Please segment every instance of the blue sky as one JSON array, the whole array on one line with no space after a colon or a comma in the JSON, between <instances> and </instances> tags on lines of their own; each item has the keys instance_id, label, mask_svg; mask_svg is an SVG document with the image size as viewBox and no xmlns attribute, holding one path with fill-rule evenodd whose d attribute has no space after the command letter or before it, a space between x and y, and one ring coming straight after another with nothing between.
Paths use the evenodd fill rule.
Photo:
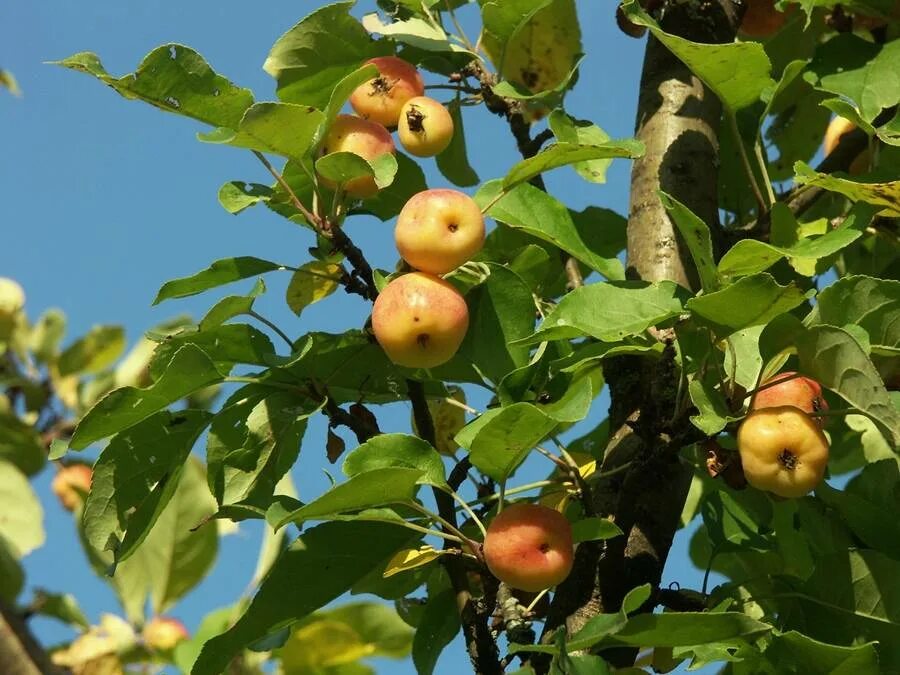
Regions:
<instances>
[{"instance_id":1,"label":"blue sky","mask_svg":"<svg viewBox=\"0 0 900 675\"><path fill-rule=\"evenodd\" d=\"M19 100L0 92L0 138L2 142L0 221L0 275L16 278L26 289L30 317L57 306L68 314L70 340L98 323L124 324L131 342L151 326L182 312L198 318L222 295L252 286L248 282L222 291L150 307L157 288L166 280L190 274L223 257L248 254L296 266L308 260L309 233L260 207L232 217L217 204L217 189L230 179L269 183L269 177L249 152L200 143L194 138L201 125L122 98L92 78L43 63L83 51L95 51L112 74L131 72L145 54L159 44L177 41L201 52L216 71L255 91L257 100L274 99L274 83L260 68L273 41L320 2L238 3L96 0L90 2L11 0L0 9L0 65L16 74L25 96ZM644 42L625 37L615 27L612 2L580 1L579 6L587 54L579 84L566 103L570 114L595 121L613 137L632 136ZM25 560L29 585L75 592L92 621L117 608L113 594L88 570L69 516L49 496L49 469L35 480L46 509L47 544ZM173 613L194 629L205 612L234 600L253 574L259 530L251 524L223 541L218 564L207 580L176 607ZM311 330L339 331L363 325L369 308L359 298L339 293L295 318L283 303L288 275L268 275L268 292L255 306L294 337ZM483 180L501 176L518 157L504 122L481 109L465 109L471 162ZM617 161L605 185L586 184L567 168L548 176L549 190L574 209L596 204L626 213L629 164ZM375 265L391 269L396 259L391 224L360 217L349 222L348 232ZM327 484L322 472L325 425L320 419L310 426L295 476L302 496L319 493ZM678 536L664 580L698 588L702 575L687 562L685 536ZM409 407L397 406L378 412L383 429L408 431ZM446 674L466 671L459 643L446 650L436 672ZM35 630L47 643L65 639L71 634L56 623L36 619ZM587 422L566 436L573 437L606 416L606 396L597 401ZM522 483L543 476L549 466L534 461L520 473ZM430 187L447 186L431 159L423 161ZM411 663L379 662L379 672L413 673ZM466 25L472 26L471 6L461 14ZM373 3L361 2L355 12L361 16Z\"/></svg>"}]
</instances>

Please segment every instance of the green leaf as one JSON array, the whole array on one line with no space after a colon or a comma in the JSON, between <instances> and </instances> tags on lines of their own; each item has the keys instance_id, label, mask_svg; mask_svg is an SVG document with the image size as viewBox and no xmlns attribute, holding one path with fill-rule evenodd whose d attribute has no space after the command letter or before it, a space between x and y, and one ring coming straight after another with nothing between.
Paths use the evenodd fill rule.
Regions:
<instances>
[{"instance_id":1,"label":"green leaf","mask_svg":"<svg viewBox=\"0 0 900 675\"><path fill-rule=\"evenodd\" d=\"M577 120L567 114L561 109L555 109L548 118L548 125L559 143L599 146L611 139L607 133L597 126L586 120ZM582 178L590 182L602 184L606 182L606 171L612 162L612 158L595 159L574 163L573 168Z\"/></svg>"},{"instance_id":2,"label":"green leaf","mask_svg":"<svg viewBox=\"0 0 900 675\"><path fill-rule=\"evenodd\" d=\"M207 642L193 668L192 675L218 675L224 671L231 659L245 647L273 632L307 616L317 609L339 597L372 569L383 565L395 552L414 539L410 532L395 525L353 522L334 522L324 524L305 532L277 561L243 616L223 634ZM315 579L316 583L298 583L298 579Z\"/></svg>"},{"instance_id":3,"label":"green leaf","mask_svg":"<svg viewBox=\"0 0 900 675\"><path fill-rule=\"evenodd\" d=\"M875 642L853 646L840 646L821 642L795 631L790 631L780 635L773 635L764 655L772 665L787 672L830 673L840 675L880 675L882 671L879 665L878 653Z\"/></svg>"},{"instance_id":4,"label":"green leaf","mask_svg":"<svg viewBox=\"0 0 900 675\"><path fill-rule=\"evenodd\" d=\"M12 463L21 471L29 477L42 469L46 462L46 449L35 427L25 423L12 413L0 412L0 461Z\"/></svg>"},{"instance_id":5,"label":"green leaf","mask_svg":"<svg viewBox=\"0 0 900 675\"><path fill-rule=\"evenodd\" d=\"M167 337L157 346L149 366L151 376L158 381L165 375L176 353L188 344L199 349L210 359L221 374L226 374L238 363L258 365L268 365L276 353L269 337L257 329L246 324L223 324L206 330L185 329Z\"/></svg>"},{"instance_id":6,"label":"green leaf","mask_svg":"<svg viewBox=\"0 0 900 675\"><path fill-rule=\"evenodd\" d=\"M692 298L686 304L686 308L699 320L713 328L717 333L724 336L748 327L767 323L777 316L791 310L803 303L813 293L804 291L793 284L780 286L770 274L763 273L742 278L718 291Z\"/></svg>"},{"instance_id":7,"label":"green leaf","mask_svg":"<svg viewBox=\"0 0 900 675\"><path fill-rule=\"evenodd\" d=\"M64 336L66 328L66 315L59 309L49 309L41 315L33 327L29 339L29 348L37 360L46 363L52 362L57 356L60 344Z\"/></svg>"},{"instance_id":8,"label":"green leaf","mask_svg":"<svg viewBox=\"0 0 900 675\"><path fill-rule=\"evenodd\" d=\"M499 382L505 374L518 367L524 366L528 362L529 350L527 346L510 344L531 334L534 329L534 300L530 289L516 273L502 266L488 263L490 274L486 281L467 293L470 321L468 331L459 352L467 358L486 376L494 382Z\"/></svg>"},{"instance_id":9,"label":"green leaf","mask_svg":"<svg viewBox=\"0 0 900 675\"><path fill-rule=\"evenodd\" d=\"M176 352L162 377L145 390L129 386L114 390L102 398L80 421L71 439L70 447L75 450L84 449L94 442L128 428L193 392L222 380L222 376L207 355L195 346L187 344Z\"/></svg>"},{"instance_id":10,"label":"green leaf","mask_svg":"<svg viewBox=\"0 0 900 675\"><path fill-rule=\"evenodd\" d=\"M893 403L876 369L856 339L845 330L831 326L814 326L795 335L791 346L795 346L799 359L799 371L816 380L823 386L840 395L848 404L873 420L888 442L896 451L900 444L900 413Z\"/></svg>"},{"instance_id":11,"label":"green leaf","mask_svg":"<svg viewBox=\"0 0 900 675\"><path fill-rule=\"evenodd\" d=\"M39 615L56 619L71 626L85 631L90 628L90 623L78 604L76 598L70 594L61 594L48 592L42 589L35 589L32 603Z\"/></svg>"},{"instance_id":12,"label":"green leaf","mask_svg":"<svg viewBox=\"0 0 900 675\"><path fill-rule=\"evenodd\" d=\"M5 461L0 461L0 511L3 515L0 519L0 541L5 542L11 556L18 560L43 545L45 538L43 523L43 510L37 496L26 478L15 465Z\"/></svg>"},{"instance_id":13,"label":"green leaf","mask_svg":"<svg viewBox=\"0 0 900 675\"><path fill-rule=\"evenodd\" d=\"M406 379L387 358L380 346L374 343L367 334L361 331L349 331L342 334L310 333L296 343L295 353L301 354L287 367L270 371L267 378L296 387L298 380L313 380L326 384L330 398L339 404L358 401L360 391L365 391L366 402L379 403L408 399ZM427 396L445 396L445 388L440 383L428 382L425 386ZM348 367L348 364L365 364L365 368ZM305 342L309 347L301 347Z\"/></svg>"},{"instance_id":14,"label":"green leaf","mask_svg":"<svg viewBox=\"0 0 900 675\"><path fill-rule=\"evenodd\" d=\"M126 344L124 329L120 326L95 326L84 336L64 350L59 357L58 366L61 377L77 373L95 374L100 372L106 368L123 354Z\"/></svg>"},{"instance_id":15,"label":"green leaf","mask_svg":"<svg viewBox=\"0 0 900 675\"><path fill-rule=\"evenodd\" d=\"M900 84L896 77L896 64L900 59L900 43L893 39L882 45L871 42L851 33L841 33L819 46L805 76L815 86L821 90L836 94L854 103L859 114L866 123L872 124L885 108L897 105L900 100ZM886 142L896 145L899 141L889 133L878 135Z\"/></svg>"},{"instance_id":16,"label":"green leaf","mask_svg":"<svg viewBox=\"0 0 900 675\"><path fill-rule=\"evenodd\" d=\"M871 219L872 210L865 205L859 205L851 211L839 226L820 236L800 239L797 243L787 246L778 246L753 239L744 239L738 242L724 254L718 265L719 275L732 278L755 274L767 269L783 258L789 258L794 264L812 262L833 255L858 239ZM773 210L784 206L780 204L776 204Z\"/></svg>"},{"instance_id":17,"label":"green leaf","mask_svg":"<svg viewBox=\"0 0 900 675\"><path fill-rule=\"evenodd\" d=\"M181 478L183 468L195 442L209 422L211 414L189 410L176 413L162 411L115 436L100 455L94 466L92 484L82 514L85 536L89 544L99 551L113 550L114 564L127 560L142 543L172 498Z\"/></svg>"},{"instance_id":18,"label":"green leaf","mask_svg":"<svg viewBox=\"0 0 900 675\"><path fill-rule=\"evenodd\" d=\"M734 612L707 613L689 612L666 612L661 614L640 614L629 619L625 626L611 637L608 642L617 645L667 647L687 647L722 642L738 645L744 640L752 640L771 631L773 626L754 619L742 613Z\"/></svg>"},{"instance_id":19,"label":"green leaf","mask_svg":"<svg viewBox=\"0 0 900 675\"><path fill-rule=\"evenodd\" d=\"M219 202L225 210L234 215L262 201L266 202L273 196L273 190L268 186L256 183L248 183L241 181L231 181L221 186L218 193Z\"/></svg>"},{"instance_id":20,"label":"green leaf","mask_svg":"<svg viewBox=\"0 0 900 675\"><path fill-rule=\"evenodd\" d=\"M412 658L418 675L431 675L442 651L453 639L459 631L460 621L454 593L452 589L445 589L434 595L429 596L413 639Z\"/></svg>"},{"instance_id":21,"label":"green leaf","mask_svg":"<svg viewBox=\"0 0 900 675\"><path fill-rule=\"evenodd\" d=\"M576 289L564 296L558 305L545 319L536 333L524 341L530 345L546 340L557 340L588 336L607 342L617 342L629 336L639 335L649 327L657 325L684 312L681 299L685 291L673 282L664 281L653 284L638 282L609 282L593 284Z\"/></svg>"},{"instance_id":22,"label":"green leaf","mask_svg":"<svg viewBox=\"0 0 900 675\"><path fill-rule=\"evenodd\" d=\"M370 603L354 603L316 614L294 627L288 640L275 654L279 659L284 673L321 673L325 675L345 675L343 670L338 670L342 665L363 666L354 657L380 657L403 658L408 656L414 632L397 614L395 610L382 604Z\"/></svg>"},{"instance_id":23,"label":"green leaf","mask_svg":"<svg viewBox=\"0 0 900 675\"><path fill-rule=\"evenodd\" d=\"M25 584L25 573L10 545L2 535L0 535L0 599L10 604L14 605Z\"/></svg>"},{"instance_id":24,"label":"green leaf","mask_svg":"<svg viewBox=\"0 0 900 675\"><path fill-rule=\"evenodd\" d=\"M607 540L622 535L622 531L615 523L608 519L597 517L590 517L575 522L572 526L573 539L577 543L586 541L601 540Z\"/></svg>"},{"instance_id":25,"label":"green leaf","mask_svg":"<svg viewBox=\"0 0 900 675\"><path fill-rule=\"evenodd\" d=\"M459 445L470 450L470 459L473 465L485 474L498 481L503 481L515 471L533 447L544 439L557 426L557 422L535 406L528 403L516 403L511 406L489 410L461 430L455 438Z\"/></svg>"},{"instance_id":26,"label":"green leaf","mask_svg":"<svg viewBox=\"0 0 900 675\"><path fill-rule=\"evenodd\" d=\"M771 548L769 541L760 533L761 526L757 521L758 514L751 511L742 499L723 491L715 491L706 495L701 506L701 512L712 544L721 549L739 547L750 549L765 550ZM768 512L771 515L771 509L765 501Z\"/></svg>"},{"instance_id":27,"label":"green leaf","mask_svg":"<svg viewBox=\"0 0 900 675\"><path fill-rule=\"evenodd\" d=\"M266 291L264 280L260 278L255 281L254 286L246 296L228 296L222 299L208 311L198 325L200 332L207 331L221 325L230 319L240 315L250 314L256 299Z\"/></svg>"},{"instance_id":28,"label":"green leaf","mask_svg":"<svg viewBox=\"0 0 900 675\"><path fill-rule=\"evenodd\" d=\"M636 0L628 0L622 4L622 10L631 22L649 28L653 35L690 68L716 95L725 107L736 111L751 105L760 99L762 93L775 84L771 77L771 64L762 45L756 42L738 42L726 44L701 44L664 32L654 20L642 9Z\"/></svg>"},{"instance_id":29,"label":"green leaf","mask_svg":"<svg viewBox=\"0 0 900 675\"><path fill-rule=\"evenodd\" d=\"M207 268L191 276L166 282L160 289L153 303L155 305L167 299L186 297L239 280L275 270L286 269L283 265L253 257L237 257L222 259L214 262Z\"/></svg>"},{"instance_id":30,"label":"green leaf","mask_svg":"<svg viewBox=\"0 0 900 675\"><path fill-rule=\"evenodd\" d=\"M453 121L453 133L450 143L447 148L436 156L436 163L442 174L455 185L465 187L473 186L479 184L479 177L468 161L461 107L458 99L454 99L446 105Z\"/></svg>"},{"instance_id":31,"label":"green leaf","mask_svg":"<svg viewBox=\"0 0 900 675\"><path fill-rule=\"evenodd\" d=\"M250 90L238 87L212 70L207 62L194 50L179 44L167 44L156 48L145 57L134 73L117 78L108 74L95 54L88 52L79 53L54 64L92 75L111 87L125 98L142 100L166 111L187 116L213 126L236 128L244 112L254 102Z\"/></svg>"},{"instance_id":32,"label":"green leaf","mask_svg":"<svg viewBox=\"0 0 900 675\"><path fill-rule=\"evenodd\" d=\"M11 72L5 69L0 69L0 87L5 88L14 96L19 97L21 96L21 90L15 77Z\"/></svg>"},{"instance_id":33,"label":"green leaf","mask_svg":"<svg viewBox=\"0 0 900 675\"><path fill-rule=\"evenodd\" d=\"M208 524L193 531L215 511L215 503L206 486L203 465L191 458L185 465L181 480L172 498L141 546L128 559L117 566L111 581L130 621L142 623L148 597L154 614L163 613L200 582L212 566L218 550L218 535L215 527ZM108 551L101 554L91 553L103 568L111 564L112 556Z\"/></svg>"},{"instance_id":34,"label":"green leaf","mask_svg":"<svg viewBox=\"0 0 900 675\"><path fill-rule=\"evenodd\" d=\"M900 347L900 323L897 319L900 314L900 281L853 275L841 278L820 292L817 298L817 305L808 322L816 324L829 324L837 326L856 326L865 330L869 337L873 350L882 349L891 354Z\"/></svg>"},{"instance_id":35,"label":"green leaf","mask_svg":"<svg viewBox=\"0 0 900 675\"><path fill-rule=\"evenodd\" d=\"M342 467L343 472L350 478L377 469L397 467L416 469L422 472L421 481L440 486L446 486L444 465L439 454L431 445L415 436L397 433L378 435L359 446L347 455Z\"/></svg>"},{"instance_id":36,"label":"green leaf","mask_svg":"<svg viewBox=\"0 0 900 675\"><path fill-rule=\"evenodd\" d=\"M519 162L512 167L503 180L502 187L504 191L509 192L515 187L543 173L559 167L595 160L618 158L636 159L644 154L644 145L640 141L629 139L617 141L608 141L594 145L559 142L543 150L534 156Z\"/></svg>"},{"instance_id":37,"label":"green leaf","mask_svg":"<svg viewBox=\"0 0 900 675\"><path fill-rule=\"evenodd\" d=\"M841 644L877 641L881 673L900 668L900 587L896 581L900 576L900 563L876 551L850 549L817 559L814 572L803 587L804 594L797 594L797 610L802 610L802 616L794 617L804 621L804 633L815 639L834 644Z\"/></svg>"},{"instance_id":38,"label":"green leaf","mask_svg":"<svg viewBox=\"0 0 900 675\"><path fill-rule=\"evenodd\" d=\"M469 55L473 58L477 58L476 54L452 42L445 31L433 21L427 21L421 18L398 19L388 23L383 23L376 12L364 16L362 20L363 25L369 33L376 33L400 43L409 45L418 49L435 52L459 52Z\"/></svg>"},{"instance_id":39,"label":"green leaf","mask_svg":"<svg viewBox=\"0 0 900 675\"><path fill-rule=\"evenodd\" d=\"M207 133L198 133L198 139L205 142L221 144L275 154L302 163L312 151L316 135L324 120L324 114L315 108L290 103L268 102L260 102L247 109L237 126L232 128L221 127Z\"/></svg>"},{"instance_id":40,"label":"green leaf","mask_svg":"<svg viewBox=\"0 0 900 675\"><path fill-rule=\"evenodd\" d=\"M502 76L534 93L552 90L568 79L582 52L580 32L574 0L493 0L482 4L482 46Z\"/></svg>"},{"instance_id":41,"label":"green leaf","mask_svg":"<svg viewBox=\"0 0 900 675\"><path fill-rule=\"evenodd\" d=\"M504 195L500 180L495 180L483 184L474 197L481 208L491 205L486 214L511 227L522 230L542 240L553 244L610 279L617 280L624 279L624 271L620 262L614 257L605 257L595 248L596 236L592 237L581 231L573 221L568 209L560 202L545 192L529 184L518 185ZM601 222L595 225L602 228L608 224Z\"/></svg>"},{"instance_id":42,"label":"green leaf","mask_svg":"<svg viewBox=\"0 0 900 675\"><path fill-rule=\"evenodd\" d=\"M239 390L231 397L212 422L207 442L208 477L210 489L220 504L246 503L267 506L271 500L276 485L296 461L309 416L319 409L308 400L290 392L266 390L263 386L250 385Z\"/></svg>"},{"instance_id":43,"label":"green leaf","mask_svg":"<svg viewBox=\"0 0 900 675\"><path fill-rule=\"evenodd\" d=\"M316 499L290 513L278 522L277 527L282 527L290 523L301 523L307 520L327 520L331 514L347 513L378 506L407 502L412 499L423 476L422 470L418 468L400 467L396 466L374 469L353 476L343 483L337 485Z\"/></svg>"},{"instance_id":44,"label":"green leaf","mask_svg":"<svg viewBox=\"0 0 900 675\"><path fill-rule=\"evenodd\" d=\"M701 379L695 379L690 382L689 393L691 400L698 409L698 414L691 416L691 422L699 429L709 436L715 435L722 431L728 423L739 419L732 415L727 401L722 393L716 386L715 377Z\"/></svg>"},{"instance_id":45,"label":"green leaf","mask_svg":"<svg viewBox=\"0 0 900 675\"><path fill-rule=\"evenodd\" d=\"M340 281L343 270L340 264L317 261L312 261L301 266L293 275L286 291L286 300L288 305L295 314L299 316L304 308L332 294L340 285Z\"/></svg>"},{"instance_id":46,"label":"green leaf","mask_svg":"<svg viewBox=\"0 0 900 675\"><path fill-rule=\"evenodd\" d=\"M408 200L415 194L427 189L425 177L421 167L418 163L402 153L396 152L394 156L397 162L397 171L392 183L388 186L379 190L376 196L365 200L355 209L350 213L368 213L384 221L388 220L398 215Z\"/></svg>"},{"instance_id":47,"label":"green leaf","mask_svg":"<svg viewBox=\"0 0 900 675\"><path fill-rule=\"evenodd\" d=\"M385 153L371 162L354 153L341 151L328 154L316 160L315 164L316 172L321 176L338 184L345 184L358 179L368 177L374 177L376 183L380 188L388 185L392 182L397 171L397 162L391 153Z\"/></svg>"},{"instance_id":48,"label":"green leaf","mask_svg":"<svg viewBox=\"0 0 900 675\"><path fill-rule=\"evenodd\" d=\"M855 202L861 201L883 208L882 214L892 217L900 216L900 180L884 183L861 183L827 174L817 172L803 162L798 162L794 164L795 180L799 185L807 185L821 188L827 191L841 194Z\"/></svg>"},{"instance_id":49,"label":"green leaf","mask_svg":"<svg viewBox=\"0 0 900 675\"><path fill-rule=\"evenodd\" d=\"M683 204L665 192L660 191L660 199L680 233L689 250L699 277L703 291L707 293L713 292L719 288L719 282L714 259L710 232L707 224Z\"/></svg>"},{"instance_id":50,"label":"green leaf","mask_svg":"<svg viewBox=\"0 0 900 675\"><path fill-rule=\"evenodd\" d=\"M360 64L380 51L357 19L348 12L355 3L351 0L320 7L304 18L279 38L273 46L263 66L264 70L277 80L277 94L280 100L323 109L329 102L335 84L358 68Z\"/></svg>"},{"instance_id":51,"label":"green leaf","mask_svg":"<svg viewBox=\"0 0 900 675\"><path fill-rule=\"evenodd\" d=\"M324 120L317 134L315 146L317 149L351 95L355 89L370 80L378 77L378 68L373 64L366 64L355 70L340 80L332 91L324 111Z\"/></svg>"}]
</instances>

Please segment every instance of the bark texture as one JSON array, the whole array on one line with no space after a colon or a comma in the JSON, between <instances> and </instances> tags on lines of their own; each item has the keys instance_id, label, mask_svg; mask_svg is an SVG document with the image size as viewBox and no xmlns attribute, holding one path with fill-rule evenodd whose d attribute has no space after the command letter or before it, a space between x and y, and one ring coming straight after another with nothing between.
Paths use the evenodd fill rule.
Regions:
<instances>
[{"instance_id":1,"label":"bark texture","mask_svg":"<svg viewBox=\"0 0 900 675\"><path fill-rule=\"evenodd\" d=\"M54 666L46 653L33 637L23 618L16 613L14 609L4 601L0 599L0 672L4 675L61 675L67 671Z\"/></svg>"},{"instance_id":2,"label":"bark texture","mask_svg":"<svg viewBox=\"0 0 900 675\"><path fill-rule=\"evenodd\" d=\"M610 422L615 431L608 445L601 470L605 472L630 463L629 467L593 490L593 505L597 513L614 519L626 536L579 547L573 574L560 586L551 606L542 640L548 642L560 627L574 633L599 612L617 612L628 589L646 583L658 586L691 480L691 470L678 459L678 451L694 434L687 420L673 419L678 376L672 335L664 331L657 336L667 346L661 359L654 362L634 356L611 360L605 372L611 395ZM722 113L719 101L664 45L651 36L647 42L640 89L635 135L646 144L646 155L633 165L627 247L627 272L630 278L648 281L672 280L688 288L694 287L695 273L658 196L659 189L669 193L699 215L713 231L717 231L718 131ZM659 21L665 31L703 43L729 42L734 39L738 18L731 0L698 0L664 3ZM603 654L617 666L631 665L635 654L632 650ZM546 672L547 661L533 662L540 672Z\"/></svg>"}]
</instances>

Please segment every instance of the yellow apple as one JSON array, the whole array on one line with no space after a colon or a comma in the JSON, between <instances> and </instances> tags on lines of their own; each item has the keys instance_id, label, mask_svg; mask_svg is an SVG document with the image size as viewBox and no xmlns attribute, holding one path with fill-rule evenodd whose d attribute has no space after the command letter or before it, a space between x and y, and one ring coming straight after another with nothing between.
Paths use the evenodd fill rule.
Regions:
<instances>
[{"instance_id":1,"label":"yellow apple","mask_svg":"<svg viewBox=\"0 0 900 675\"><path fill-rule=\"evenodd\" d=\"M411 154L418 157L432 157L444 151L451 142L454 131L453 119L448 111L440 102L425 96L419 96L409 100L402 108L398 124L398 136L403 147Z\"/></svg>"},{"instance_id":2,"label":"yellow apple","mask_svg":"<svg viewBox=\"0 0 900 675\"><path fill-rule=\"evenodd\" d=\"M484 543L484 557L489 570L501 581L516 589L535 592L557 585L569 575L573 564L574 552L572 529L567 519L558 511L538 504L518 503L507 506L489 525Z\"/></svg>"},{"instance_id":3,"label":"yellow apple","mask_svg":"<svg viewBox=\"0 0 900 675\"><path fill-rule=\"evenodd\" d=\"M359 116L389 127L397 126L403 105L412 98L423 95L425 90L422 78L415 66L395 56L384 56L371 59L365 63L376 65L380 75L357 87L350 97L350 105Z\"/></svg>"},{"instance_id":4,"label":"yellow apple","mask_svg":"<svg viewBox=\"0 0 900 675\"><path fill-rule=\"evenodd\" d=\"M464 298L451 284L436 276L420 272L413 272L392 280L379 295L375 302L372 317L372 324L375 336L391 361L398 365L413 368L429 368L438 366L451 359L464 339L468 324L468 309Z\"/></svg>"},{"instance_id":5,"label":"yellow apple","mask_svg":"<svg viewBox=\"0 0 900 675\"><path fill-rule=\"evenodd\" d=\"M801 497L815 488L823 480L829 456L829 443L822 431L811 417L793 405L755 410L746 417L738 430L737 443L745 476L750 485L785 498Z\"/></svg>"},{"instance_id":6,"label":"yellow apple","mask_svg":"<svg viewBox=\"0 0 900 675\"><path fill-rule=\"evenodd\" d=\"M51 490L57 497L66 510L73 511L81 504L85 496L90 490L92 478L92 469L88 464L74 463L59 468L51 483Z\"/></svg>"},{"instance_id":7,"label":"yellow apple","mask_svg":"<svg viewBox=\"0 0 900 675\"><path fill-rule=\"evenodd\" d=\"M189 632L181 621L170 617L156 616L144 626L142 635L146 645L153 650L170 651L181 641L189 638Z\"/></svg>"},{"instance_id":8,"label":"yellow apple","mask_svg":"<svg viewBox=\"0 0 900 675\"><path fill-rule=\"evenodd\" d=\"M351 152L370 162L385 154L395 152L395 147L390 134L385 127L378 123L350 115L339 115L327 134L322 149L322 155L338 152ZM346 182L342 188L350 197L365 198L374 196L379 190L373 176L365 176ZM333 181L321 177L322 183L333 190L336 186Z\"/></svg>"},{"instance_id":9,"label":"yellow apple","mask_svg":"<svg viewBox=\"0 0 900 675\"><path fill-rule=\"evenodd\" d=\"M449 189L430 189L416 194L407 201L399 215L395 230L395 243L400 254L413 268L433 274L445 274L455 269L470 259L482 248L485 237L485 225L481 211L472 198L461 192Z\"/></svg>"}]
</instances>

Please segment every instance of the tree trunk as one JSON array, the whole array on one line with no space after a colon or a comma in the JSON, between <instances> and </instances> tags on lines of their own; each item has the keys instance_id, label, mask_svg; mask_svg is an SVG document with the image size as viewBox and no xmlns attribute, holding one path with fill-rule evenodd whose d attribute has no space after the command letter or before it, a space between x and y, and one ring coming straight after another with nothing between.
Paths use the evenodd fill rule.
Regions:
<instances>
[{"instance_id":1,"label":"tree trunk","mask_svg":"<svg viewBox=\"0 0 900 675\"><path fill-rule=\"evenodd\" d=\"M679 460L678 451L692 432L686 419L672 421L678 377L672 334L662 331L658 338L667 345L662 358L653 362L635 356L611 360L604 370L611 394L610 422L613 433L600 469L605 472L631 462L628 469L596 487L592 499L596 513L613 518L625 534L604 543L594 542L579 546L574 572L559 588L551 606L542 641L547 642L564 625L571 635L596 613L617 611L626 592L647 582L658 587L691 480L691 469ZM715 232L718 228L717 206L718 156L717 132L721 117L721 106L715 95L652 35L646 45L635 133L646 145L646 155L633 164L627 246L627 271L629 278L650 281L671 280L692 289L696 274L657 194L661 189L692 209ZM732 0L700 0L664 3L661 27L668 32L703 43L730 42L735 37L737 18ZM635 656L632 649L605 655L616 665L629 665ZM546 671L547 661L536 661L539 672ZM655 603L651 600L644 609L651 610Z\"/></svg>"}]
</instances>

